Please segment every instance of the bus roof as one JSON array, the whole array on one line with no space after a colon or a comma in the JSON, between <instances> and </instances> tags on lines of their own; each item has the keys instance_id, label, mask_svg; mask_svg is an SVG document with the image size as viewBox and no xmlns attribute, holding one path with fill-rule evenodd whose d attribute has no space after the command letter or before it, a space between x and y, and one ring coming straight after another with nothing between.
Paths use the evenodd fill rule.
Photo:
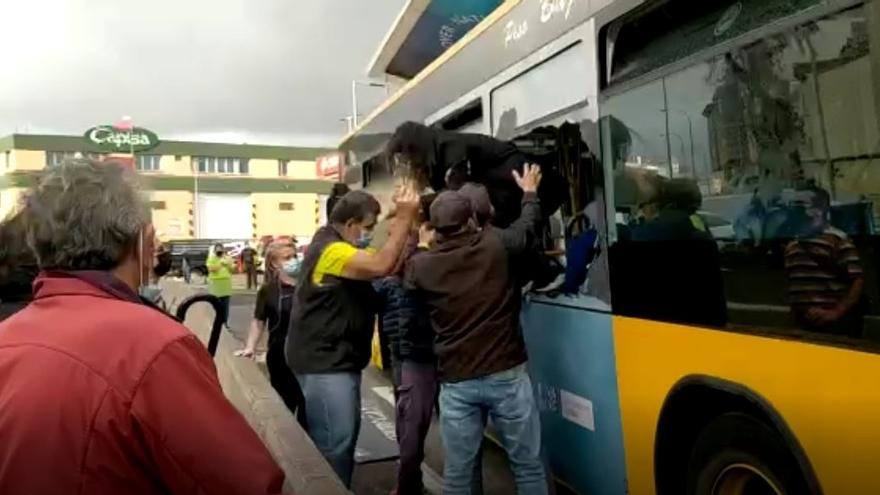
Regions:
<instances>
[{"instance_id":1,"label":"bus roof","mask_svg":"<svg viewBox=\"0 0 880 495\"><path fill-rule=\"evenodd\" d=\"M421 121L476 88L489 79L564 33L586 21L597 12L611 4L613 0L510 0L503 3L477 26L380 105L351 133L344 137L339 146L340 150L356 152L358 163L377 154L398 125L407 120Z\"/></svg>"}]
</instances>

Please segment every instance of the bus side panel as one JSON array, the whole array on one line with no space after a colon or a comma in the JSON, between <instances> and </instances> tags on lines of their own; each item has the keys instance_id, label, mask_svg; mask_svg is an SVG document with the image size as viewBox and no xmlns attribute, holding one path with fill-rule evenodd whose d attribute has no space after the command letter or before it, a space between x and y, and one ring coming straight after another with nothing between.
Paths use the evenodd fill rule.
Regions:
<instances>
[{"instance_id":1,"label":"bus side panel","mask_svg":"<svg viewBox=\"0 0 880 495\"><path fill-rule=\"evenodd\" d=\"M618 495L626 492L625 469L612 331L611 315L537 302L525 304L523 315L523 327L529 355L529 367L541 416L544 446L556 477L580 493Z\"/></svg>"},{"instance_id":2,"label":"bus side panel","mask_svg":"<svg viewBox=\"0 0 880 495\"><path fill-rule=\"evenodd\" d=\"M880 455L880 356L872 354L812 344L614 316L614 333L626 462L630 493L640 495L655 493L654 478L654 445L659 415L664 401L671 388L681 379L690 375L708 375L744 385L768 401L787 424L809 459L825 494L880 493L880 478L877 474L877 461Z\"/></svg>"}]
</instances>

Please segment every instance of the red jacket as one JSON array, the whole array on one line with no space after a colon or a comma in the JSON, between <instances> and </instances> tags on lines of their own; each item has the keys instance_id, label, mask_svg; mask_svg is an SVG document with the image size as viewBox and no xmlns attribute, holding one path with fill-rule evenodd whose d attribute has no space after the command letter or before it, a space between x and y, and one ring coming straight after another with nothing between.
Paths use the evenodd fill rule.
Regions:
<instances>
[{"instance_id":1,"label":"red jacket","mask_svg":"<svg viewBox=\"0 0 880 495\"><path fill-rule=\"evenodd\" d=\"M202 344L185 327L157 310L122 299L77 277L43 276L35 283L35 302L0 324L0 493L5 495L104 494L279 494L285 477L255 433L223 395L212 360Z\"/></svg>"}]
</instances>

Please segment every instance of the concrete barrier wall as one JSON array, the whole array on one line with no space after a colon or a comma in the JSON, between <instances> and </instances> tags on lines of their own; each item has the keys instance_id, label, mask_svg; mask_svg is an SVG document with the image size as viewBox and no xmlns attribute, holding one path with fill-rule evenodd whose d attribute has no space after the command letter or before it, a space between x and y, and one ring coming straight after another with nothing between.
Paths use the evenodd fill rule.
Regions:
<instances>
[{"instance_id":1,"label":"concrete barrier wall","mask_svg":"<svg viewBox=\"0 0 880 495\"><path fill-rule=\"evenodd\" d=\"M288 410L254 361L233 356L233 352L238 348L238 343L227 331L220 338L215 360L220 382L226 396L242 414L258 434L286 474L286 490L298 494L336 495L349 493ZM207 343L214 316L213 310L207 303L200 303L190 309L185 323L203 342ZM168 309L174 311L179 303L197 291L182 283L169 281L162 283L164 301L174 306Z\"/></svg>"}]
</instances>

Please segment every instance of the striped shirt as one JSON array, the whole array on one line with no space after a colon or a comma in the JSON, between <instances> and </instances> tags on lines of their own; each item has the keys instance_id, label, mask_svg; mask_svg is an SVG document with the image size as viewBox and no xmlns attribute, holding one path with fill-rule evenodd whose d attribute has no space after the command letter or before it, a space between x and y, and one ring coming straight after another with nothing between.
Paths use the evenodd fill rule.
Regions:
<instances>
[{"instance_id":1,"label":"striped shirt","mask_svg":"<svg viewBox=\"0 0 880 495\"><path fill-rule=\"evenodd\" d=\"M794 307L830 307L836 305L843 299L855 280L863 276L863 271L857 250L854 244L844 232L829 226L822 233L812 237L793 240L785 248L785 267L788 275L789 285L788 291L789 303Z\"/></svg>"}]
</instances>

